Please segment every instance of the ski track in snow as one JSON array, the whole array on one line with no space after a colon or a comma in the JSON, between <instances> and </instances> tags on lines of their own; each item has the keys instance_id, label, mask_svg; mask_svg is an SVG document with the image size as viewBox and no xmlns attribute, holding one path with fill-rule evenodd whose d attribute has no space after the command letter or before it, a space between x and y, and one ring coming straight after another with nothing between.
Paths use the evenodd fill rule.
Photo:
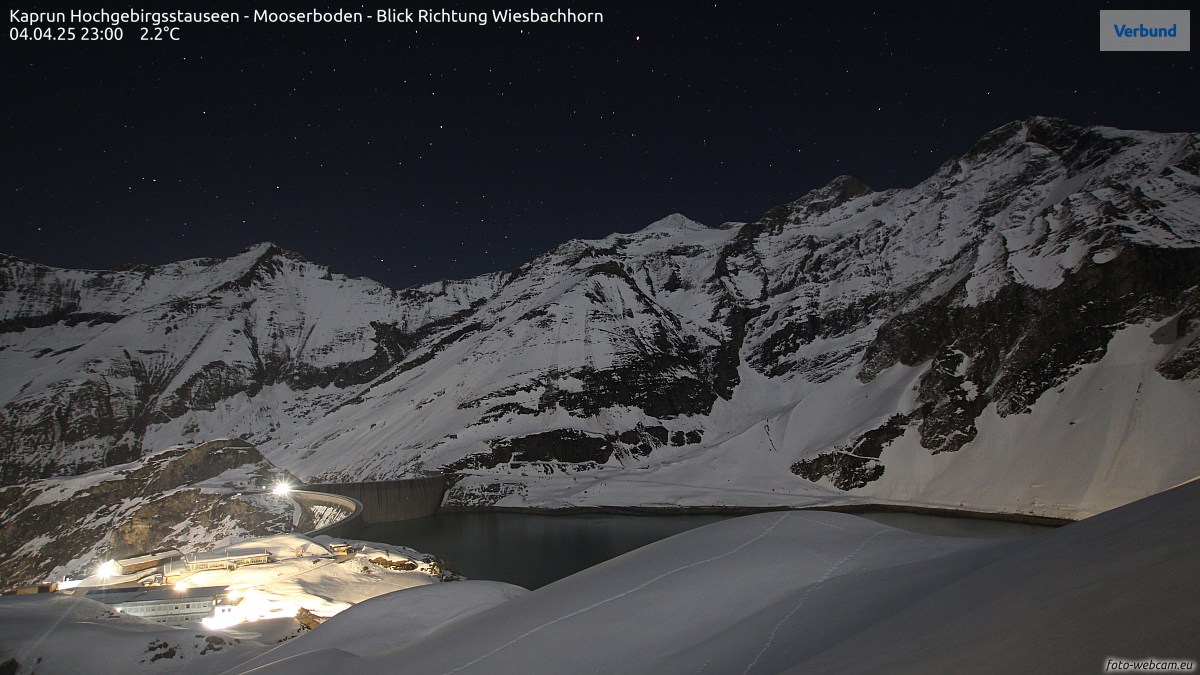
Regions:
<instances>
[{"instance_id":1,"label":"ski track in snow","mask_svg":"<svg viewBox=\"0 0 1200 675\"><path fill-rule=\"evenodd\" d=\"M768 527L758 534L724 553L677 567L652 578L632 588L546 622L497 647L481 656L447 672L443 675L452 675L477 665L494 655L550 626L557 624L637 592L667 577L694 567L714 562L736 554L770 534L789 515L785 512Z\"/></svg>"},{"instance_id":2,"label":"ski track in snow","mask_svg":"<svg viewBox=\"0 0 1200 675\"><path fill-rule=\"evenodd\" d=\"M881 534L898 532L894 528L877 532L861 542L858 546L828 568L822 576L816 582L809 585L801 595L796 605L781 619L774 626L762 648L745 668L743 673L749 673L770 647L782 625L791 619L803 606L812 592L826 581L843 565L854 557L869 543Z\"/></svg>"}]
</instances>

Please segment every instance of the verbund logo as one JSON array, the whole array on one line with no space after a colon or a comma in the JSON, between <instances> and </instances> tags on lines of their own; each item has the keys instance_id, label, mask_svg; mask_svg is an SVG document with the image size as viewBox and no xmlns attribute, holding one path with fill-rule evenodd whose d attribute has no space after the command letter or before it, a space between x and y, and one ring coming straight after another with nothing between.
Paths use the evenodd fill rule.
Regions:
<instances>
[{"instance_id":1,"label":"verbund logo","mask_svg":"<svg viewBox=\"0 0 1200 675\"><path fill-rule=\"evenodd\" d=\"M1100 10L1100 51L1190 51L1190 10Z\"/></svg>"}]
</instances>

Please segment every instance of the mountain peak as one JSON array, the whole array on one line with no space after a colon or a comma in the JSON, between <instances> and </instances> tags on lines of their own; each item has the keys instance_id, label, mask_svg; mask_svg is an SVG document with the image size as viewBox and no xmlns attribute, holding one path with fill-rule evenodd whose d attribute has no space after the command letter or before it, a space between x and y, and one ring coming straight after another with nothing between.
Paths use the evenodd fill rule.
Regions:
<instances>
[{"instance_id":1,"label":"mountain peak","mask_svg":"<svg viewBox=\"0 0 1200 675\"><path fill-rule=\"evenodd\" d=\"M872 193L872 189L856 177L848 175L840 175L832 180L823 187L812 190L800 199L792 204L797 207L804 207L809 211L827 211L852 199Z\"/></svg>"},{"instance_id":2,"label":"mountain peak","mask_svg":"<svg viewBox=\"0 0 1200 675\"><path fill-rule=\"evenodd\" d=\"M845 200L855 197L869 194L874 191L859 179L853 176L844 174L834 178L825 186L814 192L835 195Z\"/></svg>"},{"instance_id":3,"label":"mountain peak","mask_svg":"<svg viewBox=\"0 0 1200 675\"><path fill-rule=\"evenodd\" d=\"M872 189L856 177L848 175L839 175L822 187L812 190L798 200L771 210L764 216L764 220L787 219L794 219L827 212L852 199L874 193Z\"/></svg>"},{"instance_id":4,"label":"mountain peak","mask_svg":"<svg viewBox=\"0 0 1200 675\"><path fill-rule=\"evenodd\" d=\"M261 282L274 277L290 263L314 265L300 254L280 247L272 242L264 241L251 246L229 260L238 260L246 266L238 277L222 284L218 289L247 289L257 282Z\"/></svg>"},{"instance_id":5,"label":"mountain peak","mask_svg":"<svg viewBox=\"0 0 1200 675\"><path fill-rule=\"evenodd\" d=\"M294 251L286 249L271 241L263 241L252 245L243 250L239 255L258 260L268 259L279 256L299 261L308 261L304 256Z\"/></svg>"},{"instance_id":6,"label":"mountain peak","mask_svg":"<svg viewBox=\"0 0 1200 675\"><path fill-rule=\"evenodd\" d=\"M638 231L640 233L663 232L671 232L683 230L704 230L711 229L706 226L691 219L680 213L676 212L650 224Z\"/></svg>"},{"instance_id":7,"label":"mountain peak","mask_svg":"<svg viewBox=\"0 0 1200 675\"><path fill-rule=\"evenodd\" d=\"M1035 115L1019 122L1027 128L1077 128L1081 129L1085 127L1072 123L1065 119L1059 117L1049 116Z\"/></svg>"},{"instance_id":8,"label":"mountain peak","mask_svg":"<svg viewBox=\"0 0 1200 675\"><path fill-rule=\"evenodd\" d=\"M302 254L292 250L284 248L273 242L263 241L250 246L233 258L243 258L257 265L263 264L278 258L298 263L315 264Z\"/></svg>"},{"instance_id":9,"label":"mountain peak","mask_svg":"<svg viewBox=\"0 0 1200 675\"><path fill-rule=\"evenodd\" d=\"M278 245L270 241L262 241L247 247L244 252L249 253L253 253L257 255L261 255L268 252L275 252L283 250Z\"/></svg>"},{"instance_id":10,"label":"mountain peak","mask_svg":"<svg viewBox=\"0 0 1200 675\"><path fill-rule=\"evenodd\" d=\"M968 155L988 154L1009 143L1021 144L1031 142L1053 148L1064 144L1064 140L1069 145L1085 134L1091 128L1070 123L1062 118L1046 116L1033 116L1023 120L1011 121L984 134L968 152Z\"/></svg>"},{"instance_id":11,"label":"mountain peak","mask_svg":"<svg viewBox=\"0 0 1200 675\"><path fill-rule=\"evenodd\" d=\"M1020 147L1036 146L1048 150L1058 156L1070 174L1098 166L1120 151L1141 141L1147 140L1147 135L1100 126L1078 125L1057 117L1034 116L1024 120L1011 122L995 129L982 136L964 157L977 160L991 156L1003 156Z\"/></svg>"}]
</instances>

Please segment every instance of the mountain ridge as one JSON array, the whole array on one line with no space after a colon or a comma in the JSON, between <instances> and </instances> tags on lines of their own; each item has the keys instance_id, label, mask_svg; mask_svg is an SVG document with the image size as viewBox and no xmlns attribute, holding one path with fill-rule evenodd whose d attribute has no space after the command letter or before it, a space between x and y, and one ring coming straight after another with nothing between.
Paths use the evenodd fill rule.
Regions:
<instances>
[{"instance_id":1,"label":"mountain ridge","mask_svg":"<svg viewBox=\"0 0 1200 675\"><path fill-rule=\"evenodd\" d=\"M1181 446L1196 424L1176 412L1200 405L1194 382L1200 372L1200 188L1198 134L1125 131L1036 117L1001 126L914 187L874 191L852 176L840 176L750 223L706 227L675 213L631 233L568 241L510 271L398 290L338 274L265 241L225 260L198 259L128 272L56 270L0 258L0 359L11 374L0 388L0 437L6 438L3 484L131 461L148 449L219 436L246 437L275 464L317 480L380 479L437 470L466 472L449 497L460 505L579 505L677 499L719 505L790 503L841 496L880 501L895 499L1074 518L1200 474L1200 457ZM1092 475L1061 478L1046 460L1056 452L1011 425L1033 419L1046 442L1072 445L1082 430L1057 431L1048 401L1065 396L1128 413L1087 452L1066 454ZM1136 390L1115 395L1075 392L1085 379L1105 378L1125 361L1138 364ZM689 494L630 482L639 475L692 486ZM1153 412L1138 406L1151 395L1163 400Z\"/></svg>"}]
</instances>

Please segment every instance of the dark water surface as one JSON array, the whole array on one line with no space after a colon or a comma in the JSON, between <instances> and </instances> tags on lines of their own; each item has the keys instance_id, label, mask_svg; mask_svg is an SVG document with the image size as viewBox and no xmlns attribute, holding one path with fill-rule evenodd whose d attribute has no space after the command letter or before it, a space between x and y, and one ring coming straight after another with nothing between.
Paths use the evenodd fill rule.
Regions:
<instances>
[{"instance_id":1,"label":"dark water surface","mask_svg":"<svg viewBox=\"0 0 1200 675\"><path fill-rule=\"evenodd\" d=\"M684 531L725 519L724 515L623 515L601 514L557 515L481 512L477 513L447 513L394 523L368 525L360 536L364 540L403 545L438 556L467 578L503 581L531 589L537 588L632 550Z\"/></svg>"},{"instance_id":2,"label":"dark water surface","mask_svg":"<svg viewBox=\"0 0 1200 675\"><path fill-rule=\"evenodd\" d=\"M632 550L679 533L735 516L707 514L685 515L627 515L603 514L551 515L493 512L447 513L394 523L367 525L360 539L402 545L438 556L467 578L503 581L533 590ZM931 534L984 537L1022 536L1050 528L1018 523L904 513L867 513L857 514L893 527Z\"/></svg>"}]
</instances>

